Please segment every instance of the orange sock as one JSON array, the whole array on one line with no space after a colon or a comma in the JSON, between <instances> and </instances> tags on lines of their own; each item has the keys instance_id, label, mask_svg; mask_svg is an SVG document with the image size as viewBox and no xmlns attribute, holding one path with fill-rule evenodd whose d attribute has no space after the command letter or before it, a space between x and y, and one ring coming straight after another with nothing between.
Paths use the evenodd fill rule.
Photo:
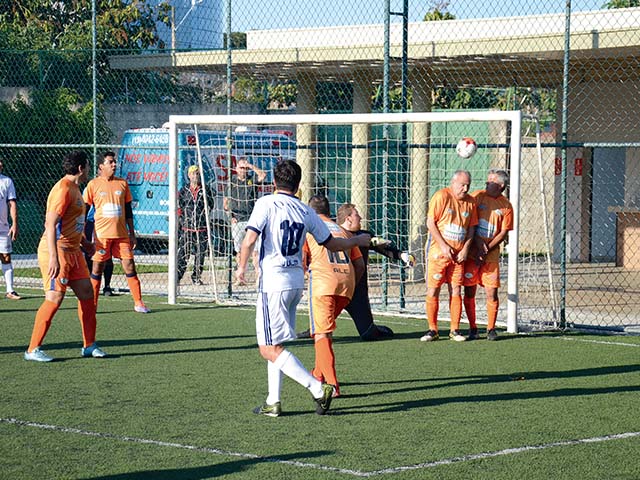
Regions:
<instances>
[{"instance_id":1,"label":"orange sock","mask_svg":"<svg viewBox=\"0 0 640 480\"><path fill-rule=\"evenodd\" d=\"M469 323L470 329L477 329L476 314L476 306L475 297L469 297L465 296L463 300L465 312Z\"/></svg>"},{"instance_id":2,"label":"orange sock","mask_svg":"<svg viewBox=\"0 0 640 480\"><path fill-rule=\"evenodd\" d=\"M91 298L85 300L78 300L78 316L81 324L84 347L88 347L95 342L96 332L96 306Z\"/></svg>"},{"instance_id":3,"label":"orange sock","mask_svg":"<svg viewBox=\"0 0 640 480\"><path fill-rule=\"evenodd\" d=\"M95 276L92 274L90 274L90 280L92 285L94 296L94 305L97 307L100 292L101 280L101 276Z\"/></svg>"},{"instance_id":4,"label":"orange sock","mask_svg":"<svg viewBox=\"0 0 640 480\"><path fill-rule=\"evenodd\" d=\"M450 303L451 329L452 331L459 330L460 326L460 322L462 310L462 300L461 296L454 296L452 295L450 299Z\"/></svg>"},{"instance_id":5,"label":"orange sock","mask_svg":"<svg viewBox=\"0 0 640 480\"><path fill-rule=\"evenodd\" d=\"M45 300L39 309L36 314L34 325L28 351L31 352L37 347L41 346L43 342L55 314L59 308L59 304Z\"/></svg>"},{"instance_id":6,"label":"orange sock","mask_svg":"<svg viewBox=\"0 0 640 480\"><path fill-rule=\"evenodd\" d=\"M334 385L338 388L338 384L335 366L335 356L332 347L332 338L323 337L315 341L316 365L314 372L320 372L324 378L325 382Z\"/></svg>"},{"instance_id":7,"label":"orange sock","mask_svg":"<svg viewBox=\"0 0 640 480\"><path fill-rule=\"evenodd\" d=\"M487 329L489 330L494 329L496 324L499 304L499 300L491 300L487 299L487 310L488 318Z\"/></svg>"},{"instance_id":8,"label":"orange sock","mask_svg":"<svg viewBox=\"0 0 640 480\"><path fill-rule=\"evenodd\" d=\"M428 325L429 330L438 331L437 322L438 313L439 309L439 302L438 298L434 297L426 297L426 309Z\"/></svg>"},{"instance_id":9,"label":"orange sock","mask_svg":"<svg viewBox=\"0 0 640 480\"><path fill-rule=\"evenodd\" d=\"M132 276L127 275L126 277L129 288L135 304L136 305L144 304L143 303L141 295L141 285L137 274L130 275Z\"/></svg>"}]
</instances>

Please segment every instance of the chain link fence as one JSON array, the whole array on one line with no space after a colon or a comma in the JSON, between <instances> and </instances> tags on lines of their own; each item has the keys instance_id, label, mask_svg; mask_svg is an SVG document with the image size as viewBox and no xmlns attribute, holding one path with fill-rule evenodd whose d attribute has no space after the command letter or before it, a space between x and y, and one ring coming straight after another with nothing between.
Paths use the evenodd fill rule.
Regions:
<instances>
[{"instance_id":1,"label":"chain link fence","mask_svg":"<svg viewBox=\"0 0 640 480\"><path fill-rule=\"evenodd\" d=\"M523 158L522 195L537 198L521 211L521 257L528 268L520 279L521 292L553 291L553 310L531 316L539 326L573 326L631 331L640 327L640 121L635 107L640 103L640 3L636 0L483 2L398 0L307 2L257 0L79 1L42 2L27 0L0 4L0 150L5 174L13 178L19 195L20 235L13 248L18 288L40 286L35 254L44 219L44 208L50 187L61 177L60 159L71 149L83 148L94 157L106 150L117 150L121 166L132 145L124 142L129 130L162 126L171 114L357 113L476 109L520 110L540 120L541 148L537 149L534 123L525 121ZM148 225L149 235L141 235L137 261L145 294L166 293L166 240L161 226ZM341 174L350 167L350 154L324 152L318 157L316 188L335 196L334 203L353 200ZM230 273L234 260L228 214L217 201L211 215L229 238L216 247L216 267ZM423 312L424 284L419 281L407 287L408 305L378 302L382 280L373 284L374 305L378 310ZM225 285L223 300L250 300L256 291ZM183 285L184 296L210 298L208 285ZM542 234L540 193L542 178L550 241ZM447 183L447 168L429 184L430 195ZM117 264L112 286L125 290L126 283ZM400 206L411 188L406 182L392 200ZM372 196L380 203L380 191L378 175L371 183ZM230 175L242 153L222 162ZM402 229L397 242L408 247L412 241ZM140 171L145 182L144 169L159 163L146 163L143 152ZM372 210L368 214L377 229L383 223ZM452 131L447 141L455 144L462 132ZM351 133L333 130L322 135L340 137ZM546 254L551 257L551 276L547 275ZM481 187L483 172L473 173Z\"/></svg>"}]
</instances>

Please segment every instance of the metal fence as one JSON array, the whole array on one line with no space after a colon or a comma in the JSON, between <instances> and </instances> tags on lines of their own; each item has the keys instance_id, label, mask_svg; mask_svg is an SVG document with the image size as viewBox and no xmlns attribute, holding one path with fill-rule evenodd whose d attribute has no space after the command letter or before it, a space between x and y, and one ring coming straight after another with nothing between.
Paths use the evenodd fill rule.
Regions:
<instances>
[{"instance_id":1,"label":"metal fence","mask_svg":"<svg viewBox=\"0 0 640 480\"><path fill-rule=\"evenodd\" d=\"M541 119L545 185L551 213L553 282L559 310L556 323L632 331L640 325L640 123L636 107L640 102L640 3L636 0L479 2L362 0L314 2L256 0L120 1L53 2L45 7L35 0L0 4L0 154L4 161L4 173L14 178L19 195L20 231L14 254L18 287L40 285L34 263L37 241L41 234L47 193L61 175L60 162L65 152L79 147L95 155L107 149L122 150L125 130L163 125L171 114L304 113L418 111L461 109L520 109ZM147 241L139 257L145 293L165 292L163 243ZM531 282L549 284L549 278L534 272L548 247L537 243L521 253L532 260ZM522 211L521 224L535 233L540 211ZM348 162L328 158L320 168L348 169ZM536 196L539 183L534 170L524 181ZM233 251L220 256L220 268L232 268ZM524 131L524 137L535 150L533 131ZM114 287L127 283L116 273ZM421 297L423 286L415 286L416 299ZM330 189L333 177L324 172Z\"/></svg>"}]
</instances>

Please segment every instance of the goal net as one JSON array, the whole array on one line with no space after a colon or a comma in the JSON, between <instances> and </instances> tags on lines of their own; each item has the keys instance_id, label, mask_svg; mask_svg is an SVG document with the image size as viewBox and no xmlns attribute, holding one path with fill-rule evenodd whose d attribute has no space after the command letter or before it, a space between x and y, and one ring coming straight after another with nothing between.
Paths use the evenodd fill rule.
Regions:
<instances>
[{"instance_id":1,"label":"goal net","mask_svg":"<svg viewBox=\"0 0 640 480\"><path fill-rule=\"evenodd\" d=\"M253 200L273 191L271 169L282 158L294 159L302 166L303 176L299 194L304 203L316 192L328 196L333 216L342 203L353 203L359 210L364 228L393 241L400 250L411 252L417 259L415 267L410 269L393 260L373 254L370 258L369 271L370 297L373 311L424 315L426 220L429 199L437 190L448 186L452 175L458 169L469 170L472 178L471 191L484 188L488 170L492 168L506 169L510 177L508 195L514 208L515 227L502 254L499 322L513 332L531 325L553 325L555 312L547 212L548 196L544 189L547 166L543 160L539 142L522 149L523 120L519 111L462 111L446 112L374 114L171 116L169 123L169 213L168 298L170 303L189 298L210 300L220 303L247 303L255 301L257 271L250 266L247 285L237 285L234 276L238 229L242 230ZM193 243L185 247L184 225L179 214L185 214L178 200L180 188L189 188L189 168L196 164L206 200L204 233L207 245L201 275L194 266L194 258L202 253L202 248ZM456 153L455 146L462 137L472 137L478 145L477 153L469 159L462 159ZM486 321L483 293L478 289L478 322ZM448 295L441 292L441 320L448 320ZM535 119L528 119L527 126L536 125ZM521 195L521 184L526 186L526 195ZM188 273L184 273L184 263L188 261ZM525 225L521 213L527 211Z\"/></svg>"}]
</instances>

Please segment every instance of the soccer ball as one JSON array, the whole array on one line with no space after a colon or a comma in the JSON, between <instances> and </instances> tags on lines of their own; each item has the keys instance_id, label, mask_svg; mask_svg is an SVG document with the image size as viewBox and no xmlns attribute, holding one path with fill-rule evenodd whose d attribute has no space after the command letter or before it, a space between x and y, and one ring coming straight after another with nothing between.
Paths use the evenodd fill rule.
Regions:
<instances>
[{"instance_id":1,"label":"soccer ball","mask_svg":"<svg viewBox=\"0 0 640 480\"><path fill-rule=\"evenodd\" d=\"M464 159L468 159L472 157L476 153L477 149L477 145L474 139L469 137L463 137L458 143L456 147L456 151L459 156Z\"/></svg>"}]
</instances>

